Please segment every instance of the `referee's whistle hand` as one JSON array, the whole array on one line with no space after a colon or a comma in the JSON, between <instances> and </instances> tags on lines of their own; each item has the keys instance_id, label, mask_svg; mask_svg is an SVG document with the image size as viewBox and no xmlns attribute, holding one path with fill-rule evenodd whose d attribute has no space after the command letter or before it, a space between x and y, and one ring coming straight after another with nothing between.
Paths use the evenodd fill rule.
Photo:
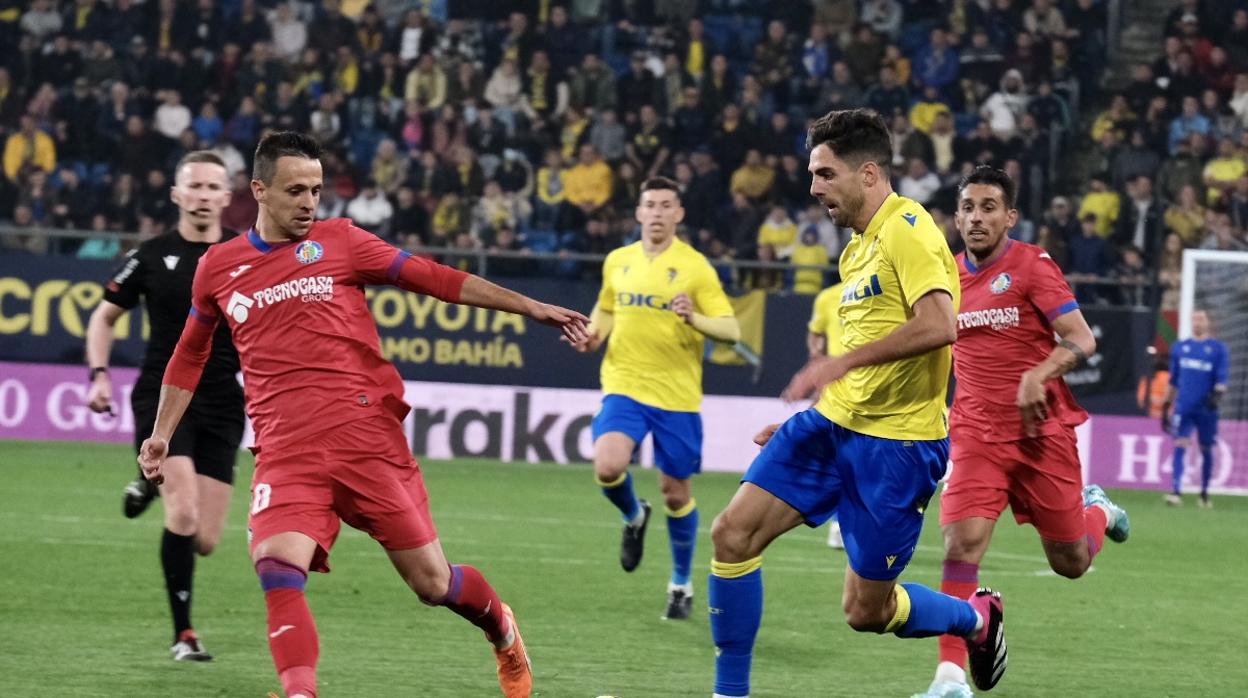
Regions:
<instances>
[{"instance_id":1,"label":"referee's whistle hand","mask_svg":"<svg viewBox=\"0 0 1248 698\"><path fill-rule=\"evenodd\" d=\"M89 409L97 413L107 413L112 414L111 401L112 396L111 383L106 377L102 376L91 382L86 398Z\"/></svg>"},{"instance_id":2,"label":"referee's whistle hand","mask_svg":"<svg viewBox=\"0 0 1248 698\"><path fill-rule=\"evenodd\" d=\"M141 444L138 459L138 463L145 478L155 484L159 485L163 483L163 465L168 449L168 443L164 438L150 437Z\"/></svg>"}]
</instances>

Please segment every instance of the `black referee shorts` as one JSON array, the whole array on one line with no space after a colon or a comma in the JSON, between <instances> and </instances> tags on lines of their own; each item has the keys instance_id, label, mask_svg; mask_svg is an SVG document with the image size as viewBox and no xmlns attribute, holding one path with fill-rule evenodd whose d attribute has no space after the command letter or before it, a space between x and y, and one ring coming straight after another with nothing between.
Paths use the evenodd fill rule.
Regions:
<instances>
[{"instance_id":1,"label":"black referee shorts","mask_svg":"<svg viewBox=\"0 0 1248 698\"><path fill-rule=\"evenodd\" d=\"M168 456L185 456L191 458L197 473L231 485L234 480L236 461L244 431L245 417L242 393L239 389L236 395L206 399L207 393L196 393L170 441ZM151 433L155 423L159 393L140 389L137 385L131 400L135 423L135 447L137 452L143 442Z\"/></svg>"}]
</instances>

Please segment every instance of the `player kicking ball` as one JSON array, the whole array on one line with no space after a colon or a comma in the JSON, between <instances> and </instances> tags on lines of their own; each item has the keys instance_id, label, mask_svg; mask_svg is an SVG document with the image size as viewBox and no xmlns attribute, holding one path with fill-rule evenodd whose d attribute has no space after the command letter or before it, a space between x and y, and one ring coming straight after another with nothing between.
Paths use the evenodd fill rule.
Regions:
<instances>
[{"instance_id":1,"label":"player kicking ball","mask_svg":"<svg viewBox=\"0 0 1248 698\"><path fill-rule=\"evenodd\" d=\"M641 227L641 240L611 252L604 261L602 285L585 341L572 344L579 352L595 352L605 341L608 347L601 368L603 403L593 422L595 477L605 497L619 510L624 520L619 564L630 573L641 563L651 505L636 495L628 468L638 445L647 434L652 434L666 512L673 566L663 619L682 620L690 617L693 594L691 571L699 519L696 503L691 491L691 477L700 471L702 440L701 403L704 338L727 342L737 342L740 331L731 306L711 265L703 255L675 236L684 214L676 181L657 176L643 182L635 216Z\"/></svg>"},{"instance_id":2,"label":"player kicking ball","mask_svg":"<svg viewBox=\"0 0 1248 698\"><path fill-rule=\"evenodd\" d=\"M323 183L319 144L301 133L279 132L263 137L256 151L251 191L259 204L258 223L244 235L210 248L201 259L193 281L190 315L165 373L153 433L141 446L139 461L148 479L161 482L170 439L193 396L210 349L213 330L220 321L228 323L241 360L247 405L256 433L256 462L248 524L251 554L266 601L270 650L287 698L316 698L317 688L318 633L304 594L308 571L329 572L328 555L344 522L371 535L385 550L399 574L425 604L447 607L482 630L495 649L499 682L506 698L526 698L532 691L531 668L514 616L476 567L447 563L433 522L421 471L409 449L401 423L409 409L399 374L381 353L378 333L363 293L367 284L390 284L449 302L513 312L559 328L570 341L583 340L587 318L573 311L543 304L476 277L399 251L346 219L314 221Z\"/></svg>"},{"instance_id":3,"label":"player kicking ball","mask_svg":"<svg viewBox=\"0 0 1248 698\"><path fill-rule=\"evenodd\" d=\"M979 586L979 565L987 550L995 524L1008 503L1018 523L1031 523L1039 533L1051 569L1072 580L1085 573L1107 537L1117 542L1126 541L1131 527L1126 512L1112 503L1098 485L1083 486L1074 428L1088 418L1061 377L1094 354L1096 342L1059 267L1042 248L1012 240L1006 234L1017 222L1014 182L1001 170L981 165L960 182L956 223L967 250L957 258L962 298L953 353L957 384L950 419L952 469L940 501L940 518L946 547L940 591L963 597ZM921 698L961 698L972 695L963 668L969 656L963 638L946 635L942 637L935 680ZM975 684L986 691L985 677L971 672Z\"/></svg>"},{"instance_id":4,"label":"player kicking ball","mask_svg":"<svg viewBox=\"0 0 1248 698\"><path fill-rule=\"evenodd\" d=\"M945 472L949 449L945 403L960 291L955 262L940 230L922 205L894 193L890 183L891 137L880 115L868 110L831 111L808 128L810 191L838 224L856 231L839 258L844 287L837 313L842 330L840 355L815 358L793 378L784 395L791 402L819 394L818 404L762 431L755 440L765 445L747 471L735 496L713 525L714 558L708 588L710 623L716 650L714 697L748 697L753 650L763 611L763 551L777 537L803 523L815 527L838 513L848 561L841 600L845 620L854 630L917 638L956 634L974 649L974 665L995 684L1004 669L1006 651L1001 596L985 588L957 598L912 582L897 583L918 542L925 509Z\"/></svg>"}]
</instances>

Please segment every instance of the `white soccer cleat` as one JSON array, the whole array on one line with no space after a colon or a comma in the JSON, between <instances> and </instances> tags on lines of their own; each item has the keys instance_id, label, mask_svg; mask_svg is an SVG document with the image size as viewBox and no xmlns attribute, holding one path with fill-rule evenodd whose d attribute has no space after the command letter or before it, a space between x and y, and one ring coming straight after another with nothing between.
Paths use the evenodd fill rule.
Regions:
<instances>
[{"instance_id":1,"label":"white soccer cleat","mask_svg":"<svg viewBox=\"0 0 1248 698\"><path fill-rule=\"evenodd\" d=\"M1167 493L1163 498L1164 502L1171 506L1180 506L1184 503L1180 495L1172 493Z\"/></svg>"},{"instance_id":2,"label":"white soccer cleat","mask_svg":"<svg viewBox=\"0 0 1248 698\"><path fill-rule=\"evenodd\" d=\"M912 695L911 698L973 698L974 694L966 683L950 681L934 681L926 692Z\"/></svg>"}]
</instances>

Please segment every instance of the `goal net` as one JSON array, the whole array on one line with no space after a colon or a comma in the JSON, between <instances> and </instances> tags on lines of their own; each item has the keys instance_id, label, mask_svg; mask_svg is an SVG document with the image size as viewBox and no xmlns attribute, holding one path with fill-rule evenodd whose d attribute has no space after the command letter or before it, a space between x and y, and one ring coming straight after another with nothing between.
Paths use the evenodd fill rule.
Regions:
<instances>
[{"instance_id":1,"label":"goal net","mask_svg":"<svg viewBox=\"0 0 1248 698\"><path fill-rule=\"evenodd\" d=\"M1228 390L1220 405L1219 443L1215 451L1215 463L1210 485L1211 492L1248 494L1248 252L1230 252L1206 250L1185 250L1183 260L1179 322L1179 339L1191 337L1191 316L1197 309L1206 311L1210 319L1214 335L1227 345L1230 360ZM1199 448L1189 448L1183 491L1192 492L1199 486L1200 457Z\"/></svg>"}]
</instances>

